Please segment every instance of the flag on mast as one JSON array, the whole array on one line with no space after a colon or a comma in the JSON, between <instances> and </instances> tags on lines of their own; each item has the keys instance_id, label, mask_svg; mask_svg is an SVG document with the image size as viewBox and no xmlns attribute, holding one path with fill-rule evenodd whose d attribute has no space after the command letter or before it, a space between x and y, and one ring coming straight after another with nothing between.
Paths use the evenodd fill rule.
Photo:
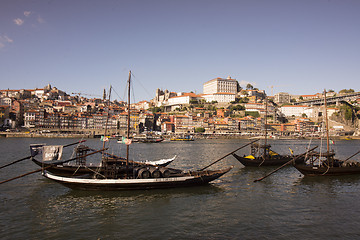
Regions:
<instances>
[{"instance_id":1,"label":"flag on mast","mask_svg":"<svg viewBox=\"0 0 360 240\"><path fill-rule=\"evenodd\" d=\"M131 139L128 139L124 137L122 137L122 143L128 145L129 145L133 142L132 141Z\"/></svg>"}]
</instances>

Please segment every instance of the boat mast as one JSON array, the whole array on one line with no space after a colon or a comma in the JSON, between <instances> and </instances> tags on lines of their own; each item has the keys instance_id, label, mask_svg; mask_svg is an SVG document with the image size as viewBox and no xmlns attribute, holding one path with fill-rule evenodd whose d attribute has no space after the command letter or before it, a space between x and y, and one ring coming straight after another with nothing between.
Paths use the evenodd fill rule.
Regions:
<instances>
[{"instance_id":1,"label":"boat mast","mask_svg":"<svg viewBox=\"0 0 360 240\"><path fill-rule=\"evenodd\" d=\"M109 111L111 99L111 93L112 87L110 84L109 96L109 100L107 112L107 117L105 127L103 142L103 150L105 147L105 141L106 143L105 139L107 134L108 123L109 119ZM105 102L106 98L105 89L104 90L104 98L103 98ZM104 156L104 152L102 152L103 158Z\"/></svg>"},{"instance_id":2,"label":"boat mast","mask_svg":"<svg viewBox=\"0 0 360 240\"><path fill-rule=\"evenodd\" d=\"M128 84L128 107L127 124L127 139L131 138L130 137L130 92L131 74L131 70L129 71ZM128 178L128 171L129 153L129 144L127 144L126 153L126 178Z\"/></svg>"},{"instance_id":3,"label":"boat mast","mask_svg":"<svg viewBox=\"0 0 360 240\"><path fill-rule=\"evenodd\" d=\"M267 144L267 118L268 104L267 97L265 93L265 148Z\"/></svg>"},{"instance_id":4,"label":"boat mast","mask_svg":"<svg viewBox=\"0 0 360 240\"><path fill-rule=\"evenodd\" d=\"M324 89L324 98L325 114L326 131L327 147L327 157L329 165L330 163L330 158L329 160L330 155L330 151L329 136L328 118L327 109L327 104L326 93L326 89ZM333 161L331 163L333 166Z\"/></svg>"}]
</instances>

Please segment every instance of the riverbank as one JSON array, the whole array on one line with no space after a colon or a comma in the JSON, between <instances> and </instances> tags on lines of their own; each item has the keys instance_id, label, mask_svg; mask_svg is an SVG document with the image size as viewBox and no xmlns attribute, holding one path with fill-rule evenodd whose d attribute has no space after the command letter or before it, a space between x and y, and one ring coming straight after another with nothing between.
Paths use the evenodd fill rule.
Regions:
<instances>
[{"instance_id":1,"label":"riverbank","mask_svg":"<svg viewBox=\"0 0 360 240\"><path fill-rule=\"evenodd\" d=\"M71 134L51 133L39 133L21 132L0 132L0 137L11 138L95 138L95 136L94 135L76 134Z\"/></svg>"},{"instance_id":2,"label":"riverbank","mask_svg":"<svg viewBox=\"0 0 360 240\"><path fill-rule=\"evenodd\" d=\"M63 133L49 133L27 132L0 132L0 137L9 138L96 138L101 137L97 135L85 134ZM251 140L260 139L264 139L264 136L254 136L235 134L206 134L208 135L200 134L194 134L194 139L247 139ZM284 140L284 139L288 140L293 139L293 140L306 139L316 139L320 137L309 137L287 136L269 136L268 139L275 140ZM329 136L333 140L356 140L360 139L360 136ZM163 135L162 138L169 139L177 135Z\"/></svg>"}]
</instances>

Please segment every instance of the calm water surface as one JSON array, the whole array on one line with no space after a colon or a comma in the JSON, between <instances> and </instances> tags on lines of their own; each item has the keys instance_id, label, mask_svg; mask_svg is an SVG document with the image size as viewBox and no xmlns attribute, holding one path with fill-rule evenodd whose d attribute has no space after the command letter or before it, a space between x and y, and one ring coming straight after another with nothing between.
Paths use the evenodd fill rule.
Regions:
<instances>
[{"instance_id":1,"label":"calm water surface","mask_svg":"<svg viewBox=\"0 0 360 240\"><path fill-rule=\"evenodd\" d=\"M38 173L0 185L0 239L228 239L360 239L360 176L332 177L304 177L292 167L284 168L261 182L252 182L271 171L275 168L245 168L230 156L210 168L219 168L234 165L234 169L210 185L198 187L158 190L109 192L74 191L45 179ZM131 144L131 155L134 160L152 160L172 157L177 154L177 159L170 166L183 169L198 169L205 166L248 142L247 140L197 140L193 142L165 142L158 144ZM36 143L59 144L67 144L77 140L71 139L12 139L0 138L0 166L29 155L29 144ZM30 161L25 161L0 170L0 181L38 169L36 165ZM304 152L310 141L276 140L271 143L274 150L280 153L289 153L289 146L297 153ZM360 141L339 141L334 145L339 157L345 158L360 150ZM115 154L124 154L125 146L110 141L111 151ZM98 139L87 140L87 144L100 149L101 145ZM239 154L247 154L250 148L244 148ZM70 157L72 149L68 149L64 157ZM353 159L360 160L360 156Z\"/></svg>"}]
</instances>

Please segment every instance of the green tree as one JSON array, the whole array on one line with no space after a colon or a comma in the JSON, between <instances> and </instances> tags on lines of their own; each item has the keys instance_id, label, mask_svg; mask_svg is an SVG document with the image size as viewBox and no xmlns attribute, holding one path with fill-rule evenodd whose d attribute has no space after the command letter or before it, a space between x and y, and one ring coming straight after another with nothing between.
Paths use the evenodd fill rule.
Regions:
<instances>
[{"instance_id":1,"label":"green tree","mask_svg":"<svg viewBox=\"0 0 360 240\"><path fill-rule=\"evenodd\" d=\"M344 114L344 118L347 120L352 120L353 118L353 112L351 107L347 105L343 105L341 108L341 109Z\"/></svg>"},{"instance_id":2,"label":"green tree","mask_svg":"<svg viewBox=\"0 0 360 240\"><path fill-rule=\"evenodd\" d=\"M195 127L195 133L201 133L205 132L205 128L201 127L197 127L196 129Z\"/></svg>"},{"instance_id":3,"label":"green tree","mask_svg":"<svg viewBox=\"0 0 360 240\"><path fill-rule=\"evenodd\" d=\"M234 105L236 106L231 106L229 109L233 111L233 110L238 111L245 110L245 107L241 105Z\"/></svg>"},{"instance_id":4,"label":"green tree","mask_svg":"<svg viewBox=\"0 0 360 240\"><path fill-rule=\"evenodd\" d=\"M253 85L252 86L249 82L246 86L247 91L248 90L252 90L254 88Z\"/></svg>"},{"instance_id":5,"label":"green tree","mask_svg":"<svg viewBox=\"0 0 360 240\"><path fill-rule=\"evenodd\" d=\"M160 107L156 107L150 108L150 110L152 113L163 112L164 111L164 107L162 106Z\"/></svg>"},{"instance_id":6,"label":"green tree","mask_svg":"<svg viewBox=\"0 0 360 240\"><path fill-rule=\"evenodd\" d=\"M246 97L242 98L239 100L239 103L248 103L249 101L250 100Z\"/></svg>"},{"instance_id":7,"label":"green tree","mask_svg":"<svg viewBox=\"0 0 360 240\"><path fill-rule=\"evenodd\" d=\"M343 93L344 94L348 93L352 93L356 92L352 89L342 89L344 90L340 90L339 93Z\"/></svg>"},{"instance_id":8,"label":"green tree","mask_svg":"<svg viewBox=\"0 0 360 240\"><path fill-rule=\"evenodd\" d=\"M252 116L256 118L261 116L260 115L259 112L251 111L245 111L245 116Z\"/></svg>"}]
</instances>

